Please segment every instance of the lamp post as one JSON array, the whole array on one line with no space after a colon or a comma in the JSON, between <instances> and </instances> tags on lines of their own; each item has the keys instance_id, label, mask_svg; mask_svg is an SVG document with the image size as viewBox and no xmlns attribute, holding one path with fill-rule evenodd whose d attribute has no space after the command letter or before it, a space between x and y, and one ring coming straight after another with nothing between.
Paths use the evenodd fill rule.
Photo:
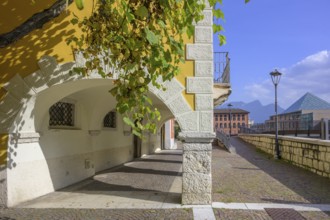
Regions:
<instances>
[{"instance_id":1,"label":"lamp post","mask_svg":"<svg viewBox=\"0 0 330 220\"><path fill-rule=\"evenodd\" d=\"M282 73L278 72L278 70L276 69L270 73L271 78L273 83L275 87L275 159L280 159L281 156L280 153L279 145L278 140L278 123L277 106L277 87L279 83Z\"/></svg>"},{"instance_id":2,"label":"lamp post","mask_svg":"<svg viewBox=\"0 0 330 220\"><path fill-rule=\"evenodd\" d=\"M229 109L229 122L230 120L229 125L229 137L231 137L232 131L232 125L231 127L232 122L231 107L234 106L230 103L227 105Z\"/></svg>"}]
</instances>

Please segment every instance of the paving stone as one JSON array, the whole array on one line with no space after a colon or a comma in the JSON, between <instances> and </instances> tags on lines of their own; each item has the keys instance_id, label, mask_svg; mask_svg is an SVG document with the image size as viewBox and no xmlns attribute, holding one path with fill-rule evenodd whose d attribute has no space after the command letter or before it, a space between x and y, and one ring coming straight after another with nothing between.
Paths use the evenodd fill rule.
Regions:
<instances>
[{"instance_id":1,"label":"paving stone","mask_svg":"<svg viewBox=\"0 0 330 220\"><path fill-rule=\"evenodd\" d=\"M238 137L232 137L232 144L236 149L236 154L233 154L215 145L212 154L212 162L213 202L264 203L286 203L326 204L330 204L330 179L320 176L302 168L297 167L281 160L275 160L270 156L259 151L253 146L240 141Z\"/></svg>"},{"instance_id":2,"label":"paving stone","mask_svg":"<svg viewBox=\"0 0 330 220\"><path fill-rule=\"evenodd\" d=\"M28 209L19 208L15 209L4 209L0 210L0 220L144 220L142 219L151 220L174 220L178 219L187 220L193 219L193 214L192 209L125 209L60 209Z\"/></svg>"},{"instance_id":3,"label":"paving stone","mask_svg":"<svg viewBox=\"0 0 330 220\"><path fill-rule=\"evenodd\" d=\"M298 212L293 209L286 209L270 208L266 208L265 210L270 217L274 220L305 220L305 218Z\"/></svg>"}]
</instances>

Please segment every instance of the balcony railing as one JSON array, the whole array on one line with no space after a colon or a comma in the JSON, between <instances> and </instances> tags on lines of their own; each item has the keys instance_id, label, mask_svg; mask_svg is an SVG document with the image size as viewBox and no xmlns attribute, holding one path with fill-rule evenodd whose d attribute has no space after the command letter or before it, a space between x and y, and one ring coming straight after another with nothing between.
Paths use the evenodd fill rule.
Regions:
<instances>
[{"instance_id":1,"label":"balcony railing","mask_svg":"<svg viewBox=\"0 0 330 220\"><path fill-rule=\"evenodd\" d=\"M230 83L230 59L228 55L228 52L214 52L214 82L217 83Z\"/></svg>"}]
</instances>

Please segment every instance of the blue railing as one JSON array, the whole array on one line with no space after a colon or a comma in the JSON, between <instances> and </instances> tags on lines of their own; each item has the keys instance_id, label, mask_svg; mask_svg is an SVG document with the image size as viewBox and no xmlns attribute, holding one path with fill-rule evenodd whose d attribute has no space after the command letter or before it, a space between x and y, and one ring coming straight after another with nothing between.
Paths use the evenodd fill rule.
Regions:
<instances>
[{"instance_id":1,"label":"blue railing","mask_svg":"<svg viewBox=\"0 0 330 220\"><path fill-rule=\"evenodd\" d=\"M228 52L214 52L214 82L217 83L230 83L230 59L228 55Z\"/></svg>"}]
</instances>

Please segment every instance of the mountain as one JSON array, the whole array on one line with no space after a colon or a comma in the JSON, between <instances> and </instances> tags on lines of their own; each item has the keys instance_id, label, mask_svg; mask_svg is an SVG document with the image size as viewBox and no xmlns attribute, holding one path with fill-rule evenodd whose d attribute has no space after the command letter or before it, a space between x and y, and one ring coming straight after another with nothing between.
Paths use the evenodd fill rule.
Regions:
<instances>
[{"instance_id":1,"label":"mountain","mask_svg":"<svg viewBox=\"0 0 330 220\"><path fill-rule=\"evenodd\" d=\"M250 112L249 117L249 119L254 121L254 123L262 123L266 120L268 120L270 116L275 114L275 106L274 104L264 105L263 106L259 100L256 100L251 102L247 103L239 101L240 102L230 102L231 105L232 103L232 108L239 108ZM224 103L220 106L217 106L216 109L219 109L228 108L229 101L228 103ZM284 109L279 106L278 107L278 113L280 113L284 111Z\"/></svg>"}]
</instances>

